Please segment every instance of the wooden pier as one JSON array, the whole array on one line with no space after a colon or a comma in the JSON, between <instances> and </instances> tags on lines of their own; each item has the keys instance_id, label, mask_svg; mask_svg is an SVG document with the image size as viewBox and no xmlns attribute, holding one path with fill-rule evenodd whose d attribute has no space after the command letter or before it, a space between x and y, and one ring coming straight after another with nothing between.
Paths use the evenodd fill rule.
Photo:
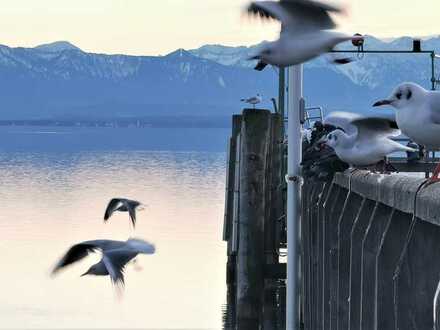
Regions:
<instances>
[{"instance_id":1,"label":"wooden pier","mask_svg":"<svg viewBox=\"0 0 440 330\"><path fill-rule=\"evenodd\" d=\"M285 148L283 142L283 117L266 110L245 109L242 115L233 116L232 134L229 144L223 240L228 242L227 249L228 260L227 265L228 307L230 315L234 315L234 320L229 320L231 329L253 330L262 328L267 329L277 329L277 324L281 322L279 310L280 304L284 304L284 300L280 302L279 290L280 286L279 280L285 278L285 264L279 263L280 248L286 243L282 241L285 215L285 191L284 174Z\"/></svg>"},{"instance_id":2,"label":"wooden pier","mask_svg":"<svg viewBox=\"0 0 440 330\"><path fill-rule=\"evenodd\" d=\"M397 329L440 330L440 183L425 187L423 173L419 176L400 174L375 174L368 171L359 170L337 173L326 181L318 181L312 177L306 179L302 185L301 218L301 284L301 328L308 330L380 330ZM286 184L284 180L286 156L282 117L265 110L245 109L242 115L234 116L228 156L228 166L223 240L227 242L228 324L223 328L234 330L285 329L285 291L283 287L286 275L286 265L280 262L280 256L286 249L285 230ZM393 160L393 165L408 171L429 171L433 164L420 162L413 163Z\"/></svg>"}]
</instances>

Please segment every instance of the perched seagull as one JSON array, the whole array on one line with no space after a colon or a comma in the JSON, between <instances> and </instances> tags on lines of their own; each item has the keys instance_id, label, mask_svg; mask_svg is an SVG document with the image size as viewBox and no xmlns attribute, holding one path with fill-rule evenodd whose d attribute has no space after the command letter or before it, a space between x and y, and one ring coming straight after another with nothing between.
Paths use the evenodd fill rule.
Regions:
<instances>
[{"instance_id":1,"label":"perched seagull","mask_svg":"<svg viewBox=\"0 0 440 330\"><path fill-rule=\"evenodd\" d=\"M330 132L323 140L324 143L334 149L337 156L343 161L353 166L367 166L376 164L384 159L388 154L399 151L409 151L414 152L414 149L404 146L395 141L391 140L390 137L400 135L400 131L397 127L394 121L383 118L367 118L355 114L343 112L338 112L330 115L324 120L324 124L329 124L337 127L334 131Z\"/></svg>"},{"instance_id":2,"label":"perched seagull","mask_svg":"<svg viewBox=\"0 0 440 330\"><path fill-rule=\"evenodd\" d=\"M255 105L260 103L262 102L262 98L259 93L255 96L247 99L241 99L241 102L244 102L253 105L254 110L255 109Z\"/></svg>"},{"instance_id":3,"label":"perched seagull","mask_svg":"<svg viewBox=\"0 0 440 330\"><path fill-rule=\"evenodd\" d=\"M260 60L256 68L261 71L265 65L270 64L283 67L304 63L310 60L334 49L336 45L345 41L363 39L362 36L351 36L330 30L337 26L329 14L330 12L341 13L342 9L316 1L306 0L283 0L279 2L275 1L256 1L251 3L247 9L248 13L252 15L257 15L264 19L275 19L281 21L281 31L279 39L275 41L267 43L262 47L257 55L249 59ZM351 58L340 58L334 60L334 64L344 64L352 62Z\"/></svg>"},{"instance_id":4,"label":"perched seagull","mask_svg":"<svg viewBox=\"0 0 440 330\"><path fill-rule=\"evenodd\" d=\"M59 261L52 271L52 275L57 274L61 269L74 263L82 259L92 252L99 250L102 252L102 258L98 263L91 266L88 271L80 276L88 275L105 276L109 275L113 284L120 287L124 287L124 268L127 263L139 254L153 254L155 251L155 246L143 240L137 239L130 239L125 242L121 241L105 240L98 240L86 241L72 246Z\"/></svg>"},{"instance_id":5,"label":"perched seagull","mask_svg":"<svg viewBox=\"0 0 440 330\"><path fill-rule=\"evenodd\" d=\"M129 212L129 217L133 225L133 227L135 227L136 221L136 209L142 205L140 202L123 198L114 198L112 199L111 199L106 209L104 217L104 222L106 222L112 215L115 211L125 212Z\"/></svg>"},{"instance_id":6,"label":"perched seagull","mask_svg":"<svg viewBox=\"0 0 440 330\"><path fill-rule=\"evenodd\" d=\"M429 91L414 83L406 82L395 88L391 95L386 99L376 102L373 106L375 107L389 105L396 109L395 114L397 123L403 134L409 137L411 140L432 150L440 150L440 92L436 91ZM440 181L440 163L435 169L429 181L431 183Z\"/></svg>"}]
</instances>

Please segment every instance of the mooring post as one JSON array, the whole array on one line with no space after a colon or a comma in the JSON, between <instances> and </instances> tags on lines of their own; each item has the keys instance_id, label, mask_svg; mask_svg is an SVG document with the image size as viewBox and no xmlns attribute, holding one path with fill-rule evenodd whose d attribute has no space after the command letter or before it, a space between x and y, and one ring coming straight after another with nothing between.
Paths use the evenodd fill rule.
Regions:
<instances>
[{"instance_id":1,"label":"mooring post","mask_svg":"<svg viewBox=\"0 0 440 330\"><path fill-rule=\"evenodd\" d=\"M246 109L243 113L241 132L240 192L239 225L239 239L237 259L237 326L239 330L258 330L260 327L262 314L264 281L264 229L266 189L267 152L270 139L270 123L271 115L269 111L261 110Z\"/></svg>"}]
</instances>

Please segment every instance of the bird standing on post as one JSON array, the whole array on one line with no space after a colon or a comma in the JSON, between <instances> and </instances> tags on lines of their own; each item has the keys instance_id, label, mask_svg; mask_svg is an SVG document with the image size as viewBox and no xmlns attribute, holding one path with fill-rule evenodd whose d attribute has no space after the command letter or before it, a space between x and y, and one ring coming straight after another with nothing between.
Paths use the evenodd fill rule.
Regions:
<instances>
[{"instance_id":1,"label":"bird standing on post","mask_svg":"<svg viewBox=\"0 0 440 330\"><path fill-rule=\"evenodd\" d=\"M284 67L300 64L310 60L334 49L337 44L351 40L363 40L363 36L349 36L340 32L332 31L336 26L329 13L343 13L342 9L337 7L328 5L317 1L307 0L283 0L281 1L255 1L250 4L247 9L248 13L252 15L257 15L264 19L275 19L281 21L281 30L279 39L268 43L263 46L257 55L250 58L259 60L256 69L261 71L268 64ZM352 62L352 58L340 58L333 61L336 64L344 64Z\"/></svg>"},{"instance_id":2,"label":"bird standing on post","mask_svg":"<svg viewBox=\"0 0 440 330\"><path fill-rule=\"evenodd\" d=\"M413 141L432 150L440 150L440 92L436 91L429 91L414 83L407 82L401 84L395 88L391 95L386 99L376 102L373 107L389 105L395 109L396 119L398 125L402 132ZM440 164L438 164L428 182L430 184L440 181Z\"/></svg>"},{"instance_id":3,"label":"bird standing on post","mask_svg":"<svg viewBox=\"0 0 440 330\"><path fill-rule=\"evenodd\" d=\"M255 96L250 98L247 98L241 99L241 102L247 103L252 105L255 110L255 105L260 103L262 102L262 98L259 93Z\"/></svg>"}]
</instances>

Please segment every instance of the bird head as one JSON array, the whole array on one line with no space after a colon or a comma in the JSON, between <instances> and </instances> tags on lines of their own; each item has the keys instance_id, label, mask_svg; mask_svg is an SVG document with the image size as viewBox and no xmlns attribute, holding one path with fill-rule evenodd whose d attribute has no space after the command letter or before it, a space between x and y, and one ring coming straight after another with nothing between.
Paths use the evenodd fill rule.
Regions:
<instances>
[{"instance_id":1,"label":"bird head","mask_svg":"<svg viewBox=\"0 0 440 330\"><path fill-rule=\"evenodd\" d=\"M426 90L422 87L414 83L403 83L394 89L392 93L388 98L378 101L374 103L373 107L377 107L387 105L394 107L396 109L400 109L408 106L415 103L420 100L422 96L426 93Z\"/></svg>"},{"instance_id":2,"label":"bird head","mask_svg":"<svg viewBox=\"0 0 440 330\"><path fill-rule=\"evenodd\" d=\"M334 149L335 147L339 145L339 144L342 140L344 138L345 134L342 130L338 129L335 129L335 130L329 133L322 139L322 143Z\"/></svg>"}]
</instances>

